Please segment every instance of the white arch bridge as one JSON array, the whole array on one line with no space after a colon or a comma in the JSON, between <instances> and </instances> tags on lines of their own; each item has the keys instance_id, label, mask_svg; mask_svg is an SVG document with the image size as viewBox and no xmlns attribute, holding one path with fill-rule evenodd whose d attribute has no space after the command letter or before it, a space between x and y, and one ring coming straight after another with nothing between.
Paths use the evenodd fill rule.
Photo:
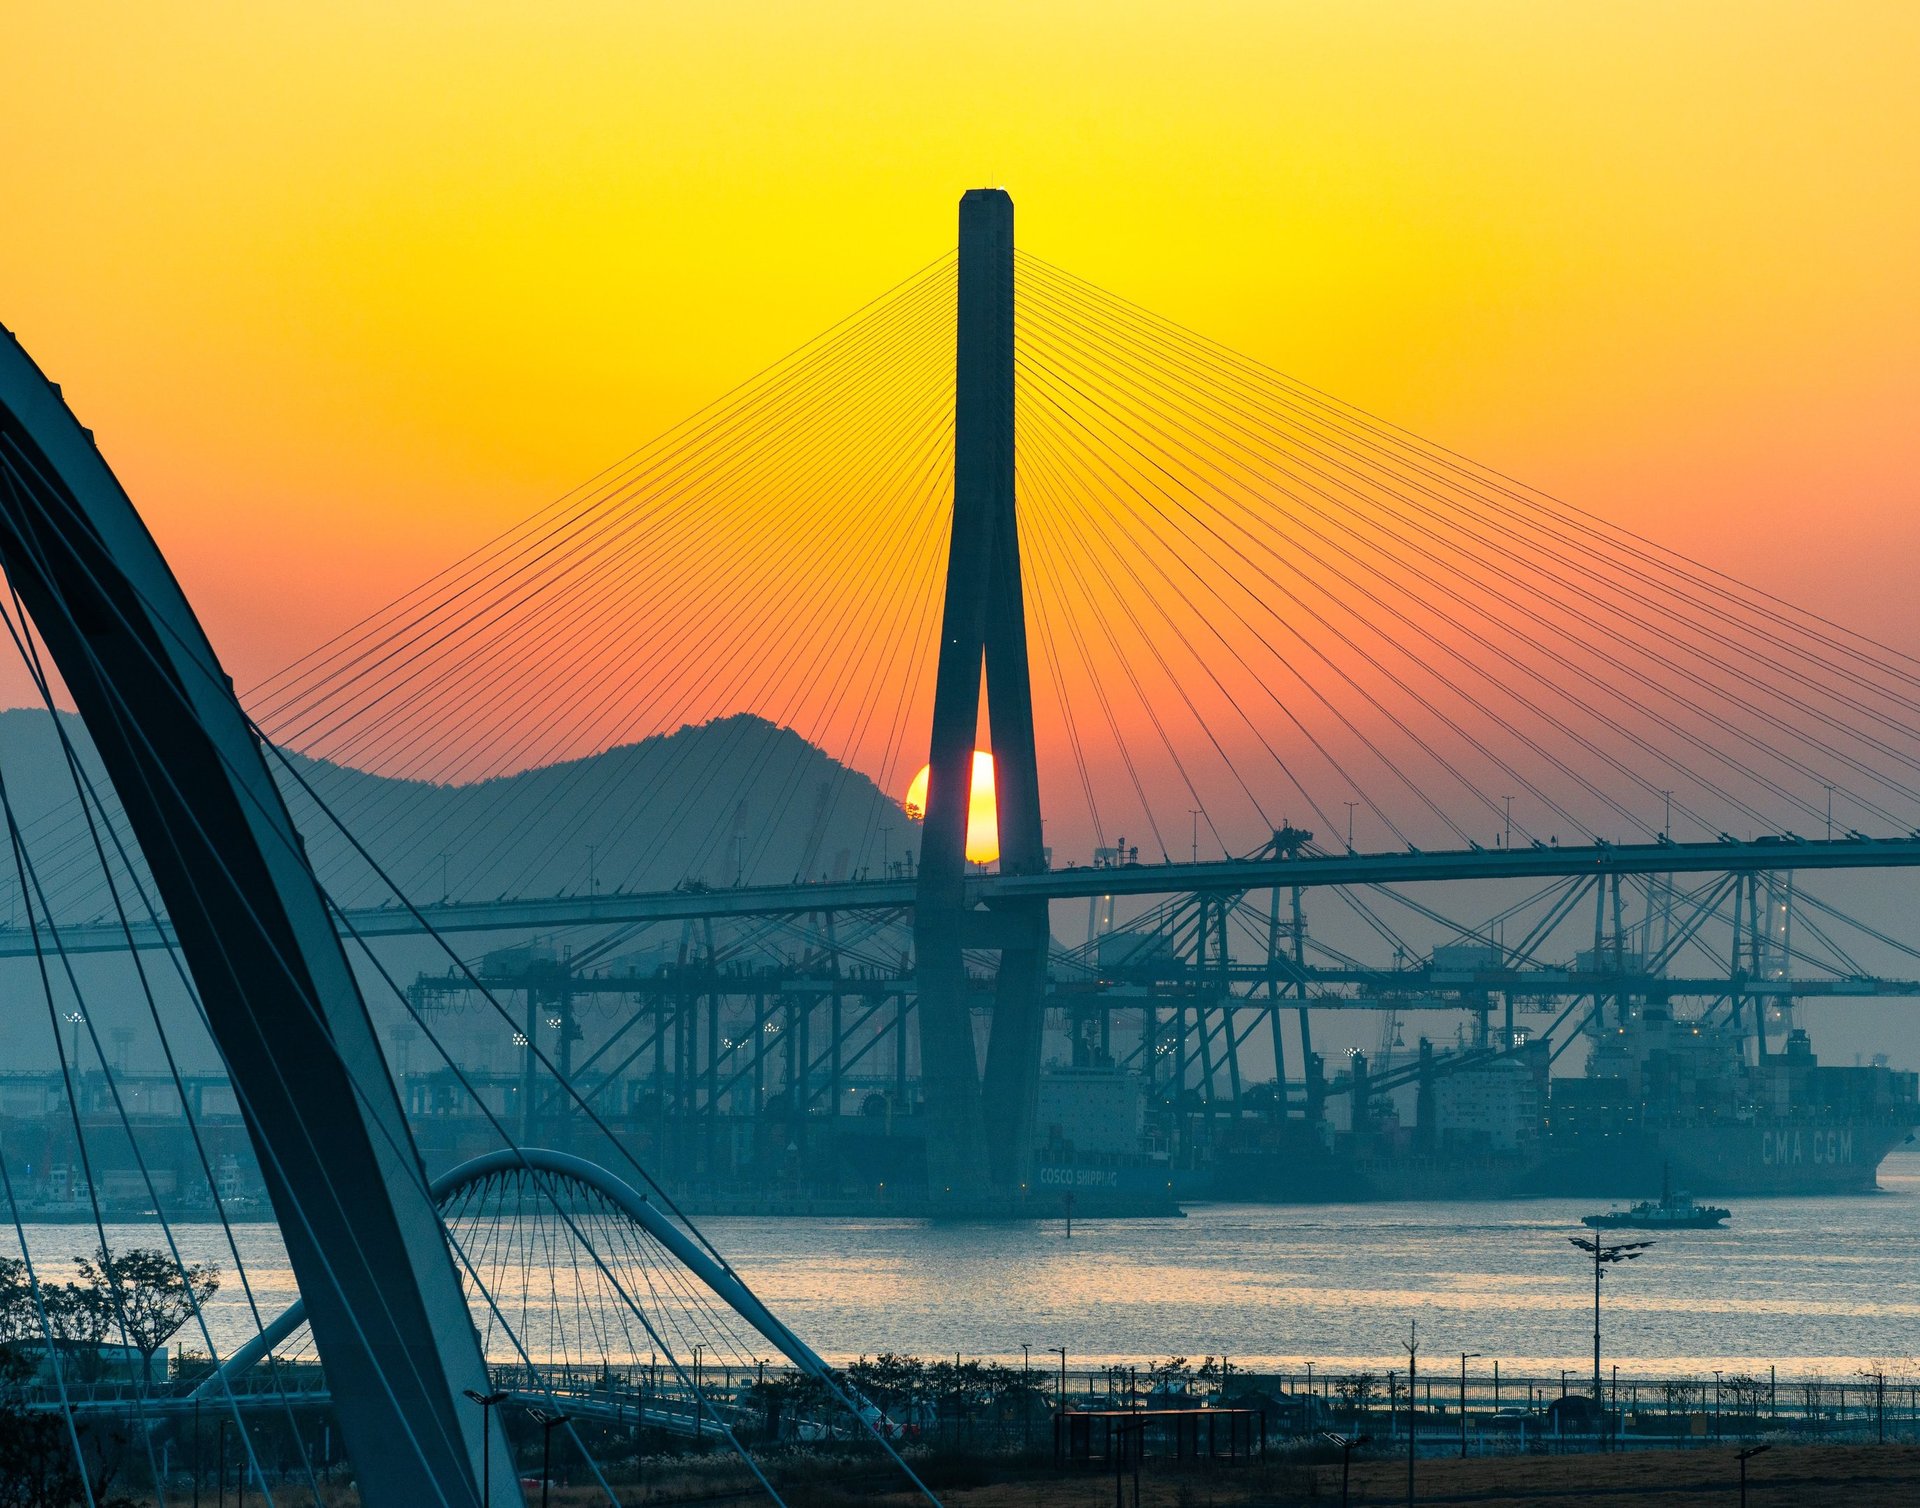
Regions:
<instances>
[{"instance_id":1,"label":"white arch bridge","mask_svg":"<svg viewBox=\"0 0 1920 1508\"><path fill-rule=\"evenodd\" d=\"M733 1383L763 1375L767 1362L826 1385L833 1369L762 1303L718 1255L695 1240L658 1204L604 1167L573 1154L542 1148L509 1148L470 1159L432 1181L432 1194L443 1218L494 1388L515 1405L545 1408L578 1420L713 1439L765 1416L734 1394ZM306 1376L301 1397L324 1398L324 1368L313 1366L305 1303L296 1300L170 1407L217 1406L230 1398L275 1406L291 1374ZM845 1435L851 1422L843 1417L813 1427Z\"/></svg>"}]
</instances>

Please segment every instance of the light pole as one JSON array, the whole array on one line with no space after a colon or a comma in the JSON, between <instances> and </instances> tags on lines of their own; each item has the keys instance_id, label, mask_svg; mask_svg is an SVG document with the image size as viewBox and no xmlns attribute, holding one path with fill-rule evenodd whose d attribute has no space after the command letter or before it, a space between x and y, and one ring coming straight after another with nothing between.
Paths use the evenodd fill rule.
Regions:
<instances>
[{"instance_id":1,"label":"light pole","mask_svg":"<svg viewBox=\"0 0 1920 1508\"><path fill-rule=\"evenodd\" d=\"M1770 1449L1771 1445L1763 1444L1742 1450L1737 1453L1737 1460L1739 1464L1739 1487L1741 1508L1746 1508L1747 1496L1747 1463L1749 1459Z\"/></svg>"},{"instance_id":2,"label":"light pole","mask_svg":"<svg viewBox=\"0 0 1920 1508\"><path fill-rule=\"evenodd\" d=\"M1417 1319L1410 1322L1409 1340L1403 1345L1409 1357L1408 1380L1408 1447L1407 1470L1407 1505L1411 1508L1414 1503L1417 1420Z\"/></svg>"},{"instance_id":3,"label":"light pole","mask_svg":"<svg viewBox=\"0 0 1920 1508\"><path fill-rule=\"evenodd\" d=\"M1571 1244L1593 1256L1594 1277L1593 1387L1592 1394L1596 1408L1604 1410L1605 1403L1601 1375L1601 1280L1605 1266L1637 1259L1655 1244L1651 1241L1610 1243L1596 1233L1593 1237L1569 1237Z\"/></svg>"},{"instance_id":4,"label":"light pole","mask_svg":"<svg viewBox=\"0 0 1920 1508\"><path fill-rule=\"evenodd\" d=\"M490 1424L490 1413L493 1408L506 1401L509 1396L504 1390L484 1394L472 1389L463 1389L464 1395L480 1407L482 1415L482 1431L481 1448L483 1472L482 1491L482 1508L492 1508L490 1489L491 1447Z\"/></svg>"},{"instance_id":5,"label":"light pole","mask_svg":"<svg viewBox=\"0 0 1920 1508\"><path fill-rule=\"evenodd\" d=\"M1460 1356L1460 1387L1459 1398L1460 1420L1460 1449L1461 1459L1466 1459L1468 1452L1468 1440L1466 1390L1466 1363L1468 1359L1478 1359L1482 1353L1474 1353L1462 1352Z\"/></svg>"},{"instance_id":6,"label":"light pole","mask_svg":"<svg viewBox=\"0 0 1920 1508\"><path fill-rule=\"evenodd\" d=\"M1024 1448L1031 1452L1032 1415L1030 1403L1024 1400L1024 1394L1031 1389L1032 1370L1030 1356L1030 1345L1022 1342L1023 1364L1021 1380Z\"/></svg>"},{"instance_id":7,"label":"light pole","mask_svg":"<svg viewBox=\"0 0 1920 1508\"><path fill-rule=\"evenodd\" d=\"M541 1426L543 1432L542 1491L541 1498L542 1508L549 1508L551 1436L554 1429L567 1423L568 1416L532 1407L528 1412L529 1417Z\"/></svg>"},{"instance_id":8,"label":"light pole","mask_svg":"<svg viewBox=\"0 0 1920 1508\"><path fill-rule=\"evenodd\" d=\"M1342 1508L1347 1508L1349 1483L1351 1454L1354 1448L1370 1443L1370 1435L1346 1436L1331 1432L1322 1432L1323 1437L1342 1450Z\"/></svg>"},{"instance_id":9,"label":"light pole","mask_svg":"<svg viewBox=\"0 0 1920 1508\"><path fill-rule=\"evenodd\" d=\"M1050 1354L1057 1354L1060 1359L1058 1407L1062 1410L1066 1408L1067 1388L1067 1351L1064 1346L1048 1347Z\"/></svg>"}]
</instances>

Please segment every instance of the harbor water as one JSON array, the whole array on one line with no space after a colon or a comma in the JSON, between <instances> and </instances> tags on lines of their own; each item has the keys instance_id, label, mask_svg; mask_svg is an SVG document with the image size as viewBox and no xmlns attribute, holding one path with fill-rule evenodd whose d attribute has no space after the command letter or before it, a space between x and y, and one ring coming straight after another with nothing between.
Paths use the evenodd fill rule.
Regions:
<instances>
[{"instance_id":1,"label":"harbor water","mask_svg":"<svg viewBox=\"0 0 1920 1508\"><path fill-rule=\"evenodd\" d=\"M1591 1201L1546 1200L1297 1206L1195 1205L1184 1220L1076 1221L1069 1240L1062 1222L952 1223L891 1219L713 1218L701 1225L764 1300L820 1352L837 1361L884 1352L1007 1360L1066 1346L1073 1368L1225 1354L1236 1368L1378 1369L1403 1365L1409 1322L1418 1321L1424 1369L1472 1351L1516 1376L1591 1370L1592 1266L1569 1242ZM1882 1165L1878 1196L1736 1200L1726 1229L1659 1233L1645 1258L1610 1272L1604 1284L1604 1361L1624 1377L1709 1376L1714 1369L1845 1380L1869 1370L1907 1379L1920 1368L1920 1151L1900 1150ZM183 1258L218 1263L226 1277L207 1314L217 1346L226 1350L254 1329L225 1231L216 1225L176 1226ZM294 1297L294 1285L272 1225L235 1227L254 1302L269 1316ZM28 1226L33 1260L45 1279L62 1280L95 1240L88 1225ZM109 1235L117 1243L161 1245L159 1229L116 1224ZM191 1328L176 1343L202 1349Z\"/></svg>"}]
</instances>

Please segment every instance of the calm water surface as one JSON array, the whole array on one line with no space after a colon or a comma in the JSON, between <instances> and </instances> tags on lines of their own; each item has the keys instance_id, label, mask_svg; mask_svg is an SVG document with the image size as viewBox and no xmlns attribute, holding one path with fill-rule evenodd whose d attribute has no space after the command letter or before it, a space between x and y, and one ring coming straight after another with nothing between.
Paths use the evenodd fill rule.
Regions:
<instances>
[{"instance_id":1,"label":"calm water surface","mask_svg":"<svg viewBox=\"0 0 1920 1508\"><path fill-rule=\"evenodd\" d=\"M711 1219L703 1227L774 1310L822 1353L836 1360L883 1351L1006 1358L1065 1344L1074 1365L1225 1353L1238 1365L1382 1366L1400 1363L1409 1320L1417 1318L1425 1357L1476 1350L1519 1375L1590 1365L1591 1270L1567 1241L1592 1201L1537 1200L1484 1204L1197 1207L1182 1221L1077 1221L1070 1242L1059 1224L947 1224L902 1220ZM1637 1376L1777 1366L1782 1375L1845 1375L1873 1363L1906 1373L1920 1361L1920 1153L1898 1153L1881 1167L1882 1195L1837 1199L1738 1199L1727 1230L1660 1235L1652 1253L1606 1279L1606 1360ZM176 1232L187 1259L216 1261L229 1276L209 1315L223 1350L254 1328L220 1228L184 1225ZM274 1229L251 1225L236 1232L256 1301L269 1314L291 1300L295 1289ZM94 1244L86 1226L28 1227L35 1260L50 1277L67 1276L67 1259ZM117 1226L113 1239L154 1243L156 1231Z\"/></svg>"},{"instance_id":2,"label":"calm water surface","mask_svg":"<svg viewBox=\"0 0 1920 1508\"><path fill-rule=\"evenodd\" d=\"M1591 1364L1592 1268L1567 1241L1594 1202L1552 1199L1494 1203L1196 1207L1184 1221L1077 1222L1070 1243L1058 1222L1033 1226L938 1226L914 1222L708 1222L709 1232L778 1313L824 1352L837 1357L879 1350L1006 1357L1063 1344L1088 1362L1227 1353L1238 1364L1403 1364L1408 1321L1417 1318L1425 1355L1473 1351L1542 1376ZM1878 1197L1730 1201L1735 1216L1725 1230L1660 1234L1653 1251L1605 1280L1606 1359L1638 1375L1779 1366L1782 1375L1849 1373L1871 1362L1913 1364L1920 1346L1920 1155L1905 1152L1883 1163Z\"/></svg>"}]
</instances>

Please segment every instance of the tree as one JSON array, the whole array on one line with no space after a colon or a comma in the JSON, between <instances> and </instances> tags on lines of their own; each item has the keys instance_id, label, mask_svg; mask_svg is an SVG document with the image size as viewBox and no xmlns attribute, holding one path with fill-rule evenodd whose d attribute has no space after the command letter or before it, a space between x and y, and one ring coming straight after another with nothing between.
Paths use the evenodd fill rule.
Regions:
<instances>
[{"instance_id":1,"label":"tree","mask_svg":"<svg viewBox=\"0 0 1920 1508\"><path fill-rule=\"evenodd\" d=\"M1735 1373L1723 1379L1723 1393L1729 1408L1739 1422L1738 1427L1743 1434L1750 1433L1755 1426L1762 1404L1768 1396L1769 1390L1767 1381L1751 1374Z\"/></svg>"},{"instance_id":2,"label":"tree","mask_svg":"<svg viewBox=\"0 0 1920 1508\"><path fill-rule=\"evenodd\" d=\"M15 1404L0 1405L0 1503L10 1508L63 1508L85 1500L85 1491L65 1421L59 1414L46 1411L31 1411Z\"/></svg>"},{"instance_id":3,"label":"tree","mask_svg":"<svg viewBox=\"0 0 1920 1508\"><path fill-rule=\"evenodd\" d=\"M1193 1369L1185 1356L1175 1356L1155 1364L1150 1370L1153 1391L1163 1397L1186 1393L1193 1378Z\"/></svg>"},{"instance_id":4,"label":"tree","mask_svg":"<svg viewBox=\"0 0 1920 1508\"><path fill-rule=\"evenodd\" d=\"M132 1508L132 1499L110 1492L127 1444L124 1433L110 1427L103 1430L88 1422L76 1421L70 1433L68 1420L57 1412L24 1407L15 1399L0 1403L0 1508L75 1508L89 1501L101 1508Z\"/></svg>"},{"instance_id":5,"label":"tree","mask_svg":"<svg viewBox=\"0 0 1920 1508\"><path fill-rule=\"evenodd\" d=\"M92 1261L82 1258L75 1261L84 1284L98 1295L109 1318L123 1330L126 1342L141 1354L143 1379L150 1377L153 1354L219 1289L219 1270L211 1264L181 1265L164 1251L132 1247L115 1256L102 1247Z\"/></svg>"},{"instance_id":6,"label":"tree","mask_svg":"<svg viewBox=\"0 0 1920 1508\"><path fill-rule=\"evenodd\" d=\"M1704 1384L1688 1379L1670 1379L1661 1384L1664 1406L1668 1416L1695 1412L1698 1406L1704 1402Z\"/></svg>"},{"instance_id":7,"label":"tree","mask_svg":"<svg viewBox=\"0 0 1920 1508\"><path fill-rule=\"evenodd\" d=\"M871 1360L864 1357L847 1367L847 1376L860 1393L890 1408L899 1408L924 1395L928 1384L926 1364L920 1358L887 1352Z\"/></svg>"},{"instance_id":8,"label":"tree","mask_svg":"<svg viewBox=\"0 0 1920 1508\"><path fill-rule=\"evenodd\" d=\"M106 1293L99 1287L66 1283L41 1285L41 1300L55 1346L67 1353L70 1365L79 1380L94 1381L100 1376L103 1364L101 1349L113 1320L111 1303Z\"/></svg>"},{"instance_id":9,"label":"tree","mask_svg":"<svg viewBox=\"0 0 1920 1508\"><path fill-rule=\"evenodd\" d=\"M1369 1371L1350 1375L1337 1381L1334 1386L1335 1392L1345 1406L1350 1424L1357 1424L1361 1416L1370 1406L1372 1400L1377 1394L1377 1377Z\"/></svg>"},{"instance_id":10,"label":"tree","mask_svg":"<svg viewBox=\"0 0 1920 1508\"><path fill-rule=\"evenodd\" d=\"M22 1259L0 1258L0 1346L9 1346L19 1341L43 1338L39 1315L25 1263Z\"/></svg>"},{"instance_id":11,"label":"tree","mask_svg":"<svg viewBox=\"0 0 1920 1508\"><path fill-rule=\"evenodd\" d=\"M1817 1431L1823 1432L1827 1416L1831 1406L1833 1390L1818 1373L1803 1385L1805 1416L1812 1423Z\"/></svg>"}]
</instances>

